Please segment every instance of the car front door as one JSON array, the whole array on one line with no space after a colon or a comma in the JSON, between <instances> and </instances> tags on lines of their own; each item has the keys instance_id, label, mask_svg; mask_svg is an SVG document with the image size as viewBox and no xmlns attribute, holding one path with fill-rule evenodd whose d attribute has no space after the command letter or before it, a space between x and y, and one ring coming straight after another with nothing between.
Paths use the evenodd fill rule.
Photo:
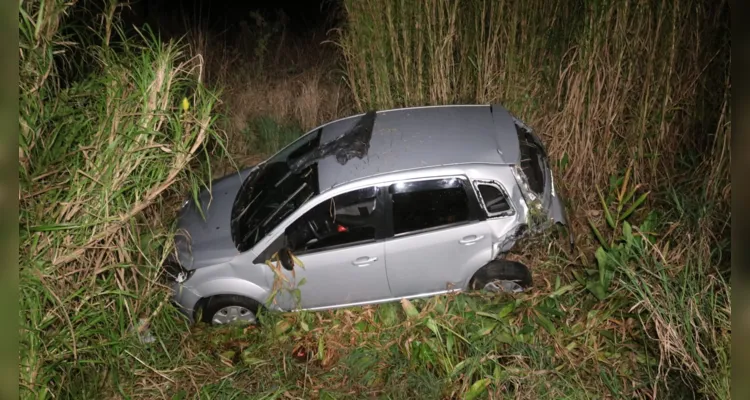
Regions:
<instances>
[{"instance_id":1,"label":"car front door","mask_svg":"<svg viewBox=\"0 0 750 400\"><path fill-rule=\"evenodd\" d=\"M293 272L282 270L285 275L299 290L298 297L291 291L283 291L277 295L278 305L285 309L297 309L324 308L383 299L391 297L385 269L385 250L383 224L385 218L381 196L382 188L369 187L345 193L323 201L294 222L285 231L286 244L303 264L302 268L295 265Z\"/></svg>"},{"instance_id":2,"label":"car front door","mask_svg":"<svg viewBox=\"0 0 750 400\"><path fill-rule=\"evenodd\" d=\"M396 297L418 296L458 288L465 284L466 276L491 260L491 231L487 222L481 220L476 199L470 195L469 183L462 177L445 178L395 183L389 187L386 211L389 215L389 229L394 235L386 241L385 248L387 259L386 267L392 295Z\"/></svg>"}]
</instances>

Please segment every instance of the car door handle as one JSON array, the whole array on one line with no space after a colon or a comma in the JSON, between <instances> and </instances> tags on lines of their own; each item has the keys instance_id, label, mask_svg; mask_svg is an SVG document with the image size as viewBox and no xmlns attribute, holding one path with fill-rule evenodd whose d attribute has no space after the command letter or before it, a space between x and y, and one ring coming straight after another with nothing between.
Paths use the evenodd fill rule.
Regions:
<instances>
[{"instance_id":1,"label":"car door handle","mask_svg":"<svg viewBox=\"0 0 750 400\"><path fill-rule=\"evenodd\" d=\"M460 244L467 245L471 245L479 241L485 237L482 235L476 236L478 235L471 235L465 237L459 241Z\"/></svg>"},{"instance_id":2,"label":"car door handle","mask_svg":"<svg viewBox=\"0 0 750 400\"><path fill-rule=\"evenodd\" d=\"M378 258L376 257L360 257L353 261L352 264L359 267L365 267L378 260Z\"/></svg>"}]
</instances>

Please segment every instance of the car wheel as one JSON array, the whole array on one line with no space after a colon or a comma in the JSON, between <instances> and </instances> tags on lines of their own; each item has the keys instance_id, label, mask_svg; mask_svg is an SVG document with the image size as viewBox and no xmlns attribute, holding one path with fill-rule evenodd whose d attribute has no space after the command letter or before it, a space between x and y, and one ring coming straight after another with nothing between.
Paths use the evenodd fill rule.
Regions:
<instances>
[{"instance_id":1,"label":"car wheel","mask_svg":"<svg viewBox=\"0 0 750 400\"><path fill-rule=\"evenodd\" d=\"M505 292L517 293L528 289L532 284L532 277L529 268L519 262L507 260L494 260L477 271L470 281L469 290L481 290L494 293Z\"/></svg>"},{"instance_id":2,"label":"car wheel","mask_svg":"<svg viewBox=\"0 0 750 400\"><path fill-rule=\"evenodd\" d=\"M258 324L257 315L262 305L254 300L243 296L235 295L220 295L211 297L198 311L201 321L213 325L224 325L232 323L237 323L254 325Z\"/></svg>"}]
</instances>

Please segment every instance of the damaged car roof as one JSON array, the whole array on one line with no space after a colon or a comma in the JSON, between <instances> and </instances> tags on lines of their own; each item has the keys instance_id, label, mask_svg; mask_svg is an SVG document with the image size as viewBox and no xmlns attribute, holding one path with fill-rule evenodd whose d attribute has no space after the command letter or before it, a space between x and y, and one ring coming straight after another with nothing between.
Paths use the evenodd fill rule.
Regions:
<instances>
[{"instance_id":1,"label":"damaged car roof","mask_svg":"<svg viewBox=\"0 0 750 400\"><path fill-rule=\"evenodd\" d=\"M500 105L449 105L399 109L362 114L331 122L321 127L319 149L306 155L303 159L291 160L291 166L299 168L314 162L318 164L319 188L321 192L341 184L376 175L413 169L468 163L513 164L519 160L519 150L513 115Z\"/></svg>"}]
</instances>

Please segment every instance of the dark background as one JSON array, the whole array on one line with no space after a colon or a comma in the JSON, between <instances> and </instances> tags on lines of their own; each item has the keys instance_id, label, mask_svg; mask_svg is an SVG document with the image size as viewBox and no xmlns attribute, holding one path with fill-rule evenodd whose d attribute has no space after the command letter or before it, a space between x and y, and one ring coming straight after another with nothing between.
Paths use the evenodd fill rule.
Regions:
<instances>
[{"instance_id":1,"label":"dark background","mask_svg":"<svg viewBox=\"0 0 750 400\"><path fill-rule=\"evenodd\" d=\"M183 34L189 29L201 28L215 34L240 33L240 27L243 22L252 27L256 23L251 13L259 13L267 23L283 23L290 34L305 35L315 32L325 31L336 27L342 20L342 6L340 1L334 0L278 0L274 1L262 0L134 0L129 10L123 10L127 22L141 27L145 22L153 29L163 35L174 36Z\"/></svg>"}]
</instances>

